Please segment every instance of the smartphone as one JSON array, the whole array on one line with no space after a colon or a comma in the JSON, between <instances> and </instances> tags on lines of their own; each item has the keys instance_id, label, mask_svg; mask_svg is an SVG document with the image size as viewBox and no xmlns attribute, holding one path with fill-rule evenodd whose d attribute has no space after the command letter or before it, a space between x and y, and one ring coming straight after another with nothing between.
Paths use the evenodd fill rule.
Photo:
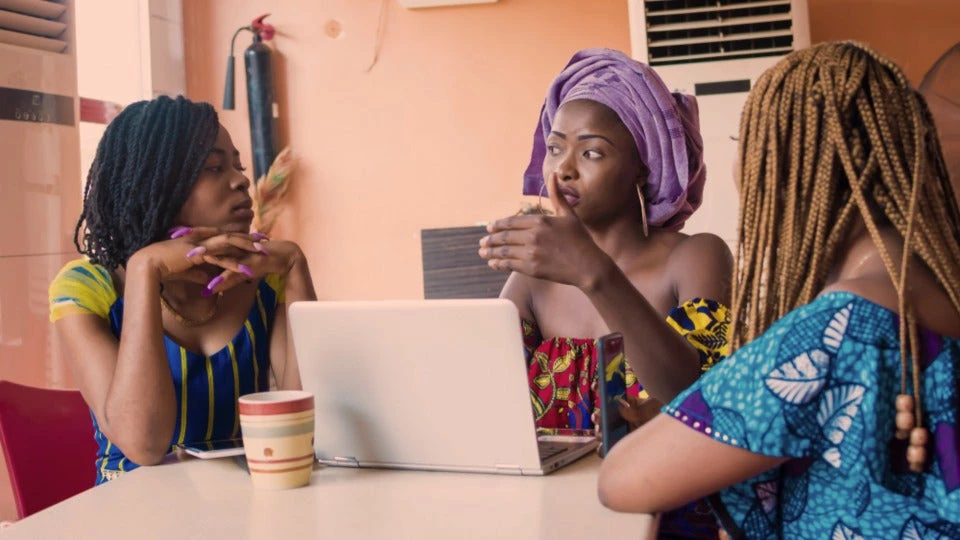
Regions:
<instances>
[{"instance_id":1,"label":"smartphone","mask_svg":"<svg viewBox=\"0 0 960 540\"><path fill-rule=\"evenodd\" d=\"M244 455L244 451L242 439L230 439L228 440L223 440L191 443L182 445L183 450L188 454L201 459L210 459Z\"/></svg>"},{"instance_id":2,"label":"smartphone","mask_svg":"<svg viewBox=\"0 0 960 540\"><path fill-rule=\"evenodd\" d=\"M614 333L601 337L598 341L598 388L600 408L601 455L605 456L615 444L629 433L629 423L619 414L620 406L617 398L626 399L626 370L623 339L621 333Z\"/></svg>"}]
</instances>

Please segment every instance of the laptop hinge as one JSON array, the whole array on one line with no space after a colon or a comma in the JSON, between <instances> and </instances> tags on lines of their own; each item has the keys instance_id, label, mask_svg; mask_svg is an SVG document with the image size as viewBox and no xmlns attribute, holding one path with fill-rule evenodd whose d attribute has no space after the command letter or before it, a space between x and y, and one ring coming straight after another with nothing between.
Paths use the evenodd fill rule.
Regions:
<instances>
[{"instance_id":1,"label":"laptop hinge","mask_svg":"<svg viewBox=\"0 0 960 540\"><path fill-rule=\"evenodd\" d=\"M342 466L347 466L355 468L359 468L358 460L354 457L343 457L337 456L332 459L339 465Z\"/></svg>"}]
</instances>

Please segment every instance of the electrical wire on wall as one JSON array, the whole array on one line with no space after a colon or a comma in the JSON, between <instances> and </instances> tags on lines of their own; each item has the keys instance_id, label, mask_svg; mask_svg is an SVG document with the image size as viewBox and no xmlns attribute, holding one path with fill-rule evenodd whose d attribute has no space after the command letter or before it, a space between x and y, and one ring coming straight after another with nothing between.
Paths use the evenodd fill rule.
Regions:
<instances>
[{"instance_id":1,"label":"electrical wire on wall","mask_svg":"<svg viewBox=\"0 0 960 540\"><path fill-rule=\"evenodd\" d=\"M381 0L377 28L374 40L373 56L370 64L364 72L369 73L377 63L379 59L385 32L388 7L388 0Z\"/></svg>"}]
</instances>

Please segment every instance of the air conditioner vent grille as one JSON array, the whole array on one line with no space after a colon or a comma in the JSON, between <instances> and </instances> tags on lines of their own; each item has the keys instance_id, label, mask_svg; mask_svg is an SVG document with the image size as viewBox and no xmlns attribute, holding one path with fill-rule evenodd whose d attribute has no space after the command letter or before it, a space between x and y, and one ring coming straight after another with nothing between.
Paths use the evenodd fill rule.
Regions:
<instances>
[{"instance_id":1,"label":"air conditioner vent grille","mask_svg":"<svg viewBox=\"0 0 960 540\"><path fill-rule=\"evenodd\" d=\"M792 51L794 43L790 0L646 0L644 4L646 19L646 30L649 62L652 66L780 55Z\"/></svg>"},{"instance_id":2,"label":"air conditioner vent grille","mask_svg":"<svg viewBox=\"0 0 960 540\"><path fill-rule=\"evenodd\" d=\"M44 0L0 0L0 43L4 43L39 50L60 53L66 52L67 44L64 35L68 27L66 19L67 6L59 2Z\"/></svg>"}]
</instances>

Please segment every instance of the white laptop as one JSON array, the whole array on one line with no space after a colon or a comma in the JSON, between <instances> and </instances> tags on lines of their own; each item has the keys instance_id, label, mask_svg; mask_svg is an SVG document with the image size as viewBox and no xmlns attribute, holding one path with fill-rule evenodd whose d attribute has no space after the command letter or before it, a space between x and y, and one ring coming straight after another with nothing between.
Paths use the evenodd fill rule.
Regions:
<instances>
[{"instance_id":1,"label":"white laptop","mask_svg":"<svg viewBox=\"0 0 960 540\"><path fill-rule=\"evenodd\" d=\"M509 300L481 299L347 302L300 302L290 305L290 322L304 389L315 394L316 408L315 449L318 460L326 465L529 475L545 475L593 451L597 440L591 435L536 435L518 311Z\"/></svg>"}]
</instances>

